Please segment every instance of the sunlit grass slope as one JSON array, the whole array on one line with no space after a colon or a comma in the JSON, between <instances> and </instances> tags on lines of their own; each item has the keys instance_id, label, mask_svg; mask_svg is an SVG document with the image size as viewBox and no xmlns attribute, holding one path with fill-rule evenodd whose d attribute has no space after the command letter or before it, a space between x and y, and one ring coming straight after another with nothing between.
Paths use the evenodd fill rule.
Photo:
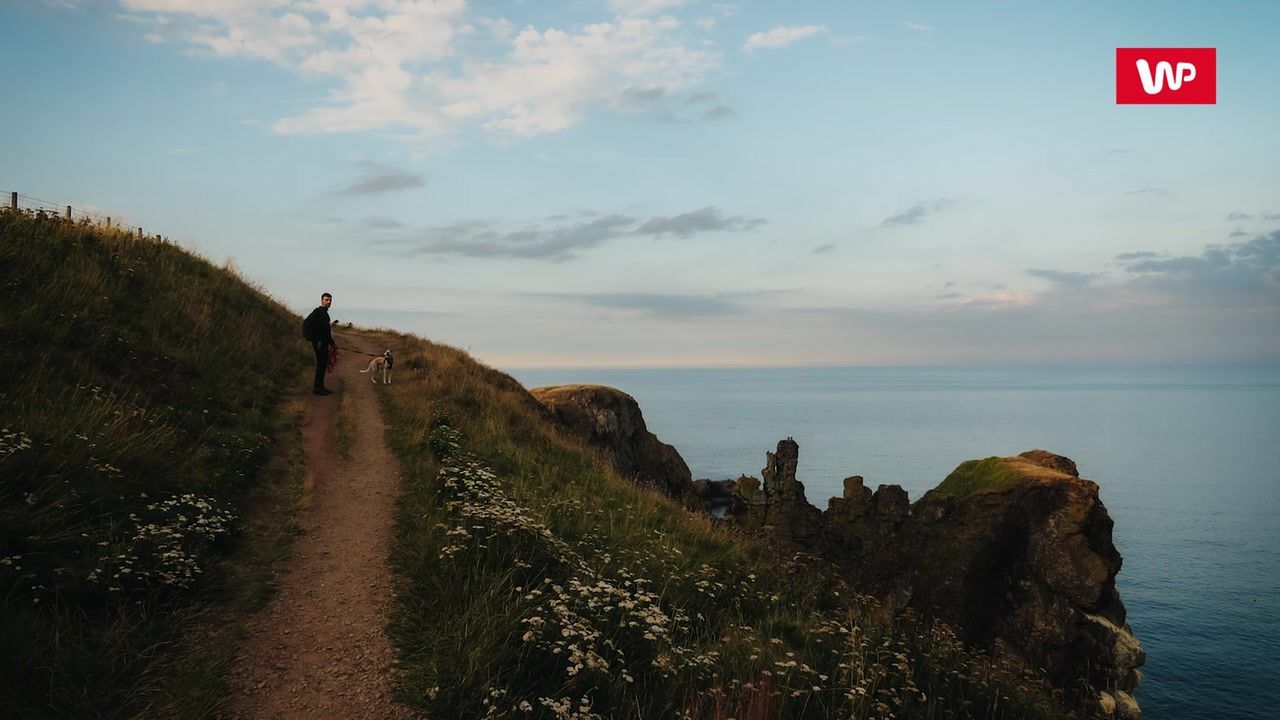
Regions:
<instances>
[{"instance_id":1,"label":"sunlit grass slope","mask_svg":"<svg viewBox=\"0 0 1280 720\"><path fill-rule=\"evenodd\" d=\"M0 714L16 717L116 717L170 714L175 694L207 693L174 685L180 655L191 651L181 640L193 617L227 585L222 550L235 546L242 500L259 479L269 458L283 390L307 363L297 317L232 273L171 245L122 233L4 211L0 217L0 473Z\"/></svg>"},{"instance_id":2,"label":"sunlit grass slope","mask_svg":"<svg viewBox=\"0 0 1280 720\"><path fill-rule=\"evenodd\" d=\"M841 583L814 559L776 560L754 544L616 476L578 442L557 432L540 405L510 377L480 365L456 349L385 332L377 340L397 353L395 384L380 389L392 441L405 464L405 489L393 559L404 578L391 631L401 653L401 698L436 717L637 718L999 718L1063 716L1040 683L965 650L946 627L892 613Z\"/></svg>"}]
</instances>

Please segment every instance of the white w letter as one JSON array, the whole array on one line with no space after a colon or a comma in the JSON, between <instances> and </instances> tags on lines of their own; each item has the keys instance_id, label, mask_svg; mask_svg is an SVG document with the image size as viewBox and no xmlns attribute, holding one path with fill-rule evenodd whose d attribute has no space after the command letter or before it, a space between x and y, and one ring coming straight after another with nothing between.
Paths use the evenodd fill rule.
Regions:
<instances>
[{"instance_id":1,"label":"white w letter","mask_svg":"<svg viewBox=\"0 0 1280 720\"><path fill-rule=\"evenodd\" d=\"M1152 95L1160 93L1166 83L1170 90L1179 90L1183 82L1194 80L1196 75L1195 64L1183 62L1177 63L1176 74L1174 67L1167 61L1159 61L1156 66L1154 76L1147 60L1139 59L1136 64L1144 90L1147 94Z\"/></svg>"}]
</instances>

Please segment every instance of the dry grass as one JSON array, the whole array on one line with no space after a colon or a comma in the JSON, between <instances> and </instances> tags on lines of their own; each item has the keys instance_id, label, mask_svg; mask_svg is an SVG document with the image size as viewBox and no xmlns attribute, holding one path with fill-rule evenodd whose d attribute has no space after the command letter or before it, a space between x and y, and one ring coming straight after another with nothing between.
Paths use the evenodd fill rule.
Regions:
<instances>
[{"instance_id":1,"label":"dry grass","mask_svg":"<svg viewBox=\"0 0 1280 720\"><path fill-rule=\"evenodd\" d=\"M404 581L392 627L402 658L401 699L440 717L649 718L851 717L990 718L1063 716L1041 682L970 652L944 627L892 612L846 586L814 558L773 559L754 544L661 496L619 478L581 443L558 432L539 403L510 377L479 364L456 349L401 335L381 334L377 342L396 349L398 376L382 396L391 439L407 470L394 561Z\"/></svg>"}]
</instances>

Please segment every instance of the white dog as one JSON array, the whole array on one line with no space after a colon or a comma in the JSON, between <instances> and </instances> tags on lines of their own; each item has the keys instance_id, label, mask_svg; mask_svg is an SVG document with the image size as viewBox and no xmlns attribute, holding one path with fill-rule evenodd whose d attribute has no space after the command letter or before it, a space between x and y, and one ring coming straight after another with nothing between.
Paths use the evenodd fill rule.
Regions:
<instances>
[{"instance_id":1,"label":"white dog","mask_svg":"<svg viewBox=\"0 0 1280 720\"><path fill-rule=\"evenodd\" d=\"M388 348L382 356L374 357L370 362L366 369L359 372L363 373L372 372L371 381L376 384L376 370L381 369L384 384L390 384L391 380L391 373L393 366L393 360L392 353Z\"/></svg>"}]
</instances>

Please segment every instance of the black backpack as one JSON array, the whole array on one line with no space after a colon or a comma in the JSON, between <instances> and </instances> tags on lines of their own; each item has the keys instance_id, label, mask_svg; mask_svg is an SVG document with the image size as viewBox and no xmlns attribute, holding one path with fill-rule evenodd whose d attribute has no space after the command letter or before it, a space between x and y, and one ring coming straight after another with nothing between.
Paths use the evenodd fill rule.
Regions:
<instances>
[{"instance_id":1,"label":"black backpack","mask_svg":"<svg viewBox=\"0 0 1280 720\"><path fill-rule=\"evenodd\" d=\"M313 310L311 314L303 320L302 329L302 334L305 340L312 342L318 341L322 339L317 332L318 318L316 318L317 310Z\"/></svg>"}]
</instances>

